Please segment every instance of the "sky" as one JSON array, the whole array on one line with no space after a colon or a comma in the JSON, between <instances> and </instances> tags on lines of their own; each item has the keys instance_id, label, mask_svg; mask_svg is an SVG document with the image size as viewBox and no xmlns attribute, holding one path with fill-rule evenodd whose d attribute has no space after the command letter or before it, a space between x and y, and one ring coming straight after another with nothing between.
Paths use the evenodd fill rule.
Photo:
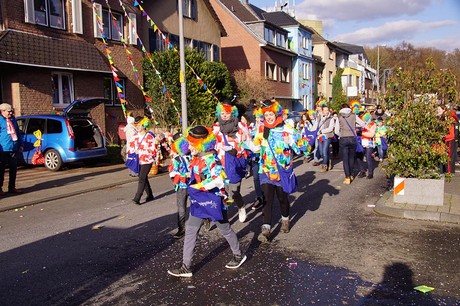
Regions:
<instances>
[{"instance_id":1,"label":"sky","mask_svg":"<svg viewBox=\"0 0 460 306\"><path fill-rule=\"evenodd\" d=\"M306 19L323 20L323 36L330 41L336 41L370 47L383 46L394 47L404 41L412 44L417 47L434 47L448 52L460 47L460 0L277 0L279 4L289 2L290 7L295 9L295 18L299 20ZM249 0L249 3L265 10L274 7L276 0Z\"/></svg>"}]
</instances>

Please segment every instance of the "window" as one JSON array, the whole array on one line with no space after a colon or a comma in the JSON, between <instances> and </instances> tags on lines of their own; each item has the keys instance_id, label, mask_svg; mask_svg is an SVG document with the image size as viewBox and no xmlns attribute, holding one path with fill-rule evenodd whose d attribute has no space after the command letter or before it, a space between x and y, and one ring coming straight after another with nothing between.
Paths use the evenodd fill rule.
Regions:
<instances>
[{"instance_id":1,"label":"window","mask_svg":"<svg viewBox=\"0 0 460 306\"><path fill-rule=\"evenodd\" d=\"M280 81L282 82L286 82L286 83L290 81L289 78L289 69L284 67L280 67Z\"/></svg>"},{"instance_id":2,"label":"window","mask_svg":"<svg viewBox=\"0 0 460 306\"><path fill-rule=\"evenodd\" d=\"M286 46L286 35L285 35L281 33L277 33L276 36L276 42L277 46L285 48Z\"/></svg>"},{"instance_id":3,"label":"window","mask_svg":"<svg viewBox=\"0 0 460 306\"><path fill-rule=\"evenodd\" d=\"M133 45L137 45L137 20L136 22L137 17L136 14L130 13L128 13L129 20L128 27L128 32L129 38L128 36L129 43Z\"/></svg>"},{"instance_id":4,"label":"window","mask_svg":"<svg viewBox=\"0 0 460 306\"><path fill-rule=\"evenodd\" d=\"M46 126L47 128L46 133L49 134L57 134L62 133L62 124L60 120L47 119L47 123Z\"/></svg>"},{"instance_id":5,"label":"window","mask_svg":"<svg viewBox=\"0 0 460 306\"><path fill-rule=\"evenodd\" d=\"M46 119L38 118L30 118L27 127L26 134L34 134L32 133L39 129L42 133L45 133L46 121Z\"/></svg>"},{"instance_id":6,"label":"window","mask_svg":"<svg viewBox=\"0 0 460 306\"><path fill-rule=\"evenodd\" d=\"M197 8L196 1L197 0L182 0L183 2L182 8L183 16L188 18L195 19L196 19Z\"/></svg>"},{"instance_id":7,"label":"window","mask_svg":"<svg viewBox=\"0 0 460 306\"><path fill-rule=\"evenodd\" d=\"M103 28L103 32L106 38L109 39L113 40L120 41L123 34L123 18L121 14L115 13L112 10L113 19L108 10L103 9L102 12Z\"/></svg>"},{"instance_id":8,"label":"window","mask_svg":"<svg viewBox=\"0 0 460 306\"><path fill-rule=\"evenodd\" d=\"M166 40L164 39L159 31L154 32L153 29L149 29L149 47L151 52L157 51L158 52L162 52L166 50L168 50L169 46L167 45L166 44ZM167 32L163 34L167 35Z\"/></svg>"},{"instance_id":9,"label":"window","mask_svg":"<svg viewBox=\"0 0 460 306\"><path fill-rule=\"evenodd\" d=\"M117 88L112 78L104 78L104 98L111 100L105 105L112 106L117 105L121 105ZM125 79L121 79L117 82L123 87L119 88L122 89L121 95L126 99L126 94L125 90L126 86L126 81Z\"/></svg>"},{"instance_id":10,"label":"window","mask_svg":"<svg viewBox=\"0 0 460 306\"><path fill-rule=\"evenodd\" d=\"M265 75L266 79L273 80L277 80L276 71L276 65L271 63L266 62L265 69Z\"/></svg>"},{"instance_id":11,"label":"window","mask_svg":"<svg viewBox=\"0 0 460 306\"><path fill-rule=\"evenodd\" d=\"M328 73L328 78L329 84L332 84L333 80L333 73L334 72L330 71Z\"/></svg>"},{"instance_id":12,"label":"window","mask_svg":"<svg viewBox=\"0 0 460 306\"><path fill-rule=\"evenodd\" d=\"M25 0L25 10L26 22L50 27L60 29L65 29L65 4L64 0Z\"/></svg>"},{"instance_id":13,"label":"window","mask_svg":"<svg viewBox=\"0 0 460 306\"><path fill-rule=\"evenodd\" d=\"M212 45L208 43L204 42L200 42L199 47L199 51L204 53L205 57L207 61L212 61Z\"/></svg>"},{"instance_id":14,"label":"window","mask_svg":"<svg viewBox=\"0 0 460 306\"><path fill-rule=\"evenodd\" d=\"M303 79L310 80L312 76L312 67L311 63L303 63L302 66L302 75Z\"/></svg>"},{"instance_id":15,"label":"window","mask_svg":"<svg viewBox=\"0 0 460 306\"><path fill-rule=\"evenodd\" d=\"M220 49L217 45L213 45L213 61L215 62L219 62L220 60Z\"/></svg>"},{"instance_id":16,"label":"window","mask_svg":"<svg viewBox=\"0 0 460 306\"><path fill-rule=\"evenodd\" d=\"M266 28L264 30L264 38L267 42L272 43L274 43L274 31L272 29Z\"/></svg>"},{"instance_id":17,"label":"window","mask_svg":"<svg viewBox=\"0 0 460 306\"><path fill-rule=\"evenodd\" d=\"M81 0L74 0L70 3L72 3L72 31L75 33L79 34L83 34L83 30L82 11L82 5Z\"/></svg>"},{"instance_id":18,"label":"window","mask_svg":"<svg viewBox=\"0 0 460 306\"><path fill-rule=\"evenodd\" d=\"M332 59L330 60L334 59L333 54L333 50L330 48L328 49L329 53L329 59Z\"/></svg>"},{"instance_id":19,"label":"window","mask_svg":"<svg viewBox=\"0 0 460 306\"><path fill-rule=\"evenodd\" d=\"M52 93L53 105L58 106L66 106L71 103L74 99L74 94L73 79L71 74L66 73L54 72L51 79L52 83Z\"/></svg>"}]
</instances>

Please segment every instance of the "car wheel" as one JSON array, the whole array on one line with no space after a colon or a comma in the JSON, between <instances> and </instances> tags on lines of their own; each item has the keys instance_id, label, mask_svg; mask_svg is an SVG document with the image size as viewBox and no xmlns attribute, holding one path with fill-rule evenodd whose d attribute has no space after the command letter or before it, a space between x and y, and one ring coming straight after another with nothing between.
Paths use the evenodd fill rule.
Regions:
<instances>
[{"instance_id":1,"label":"car wheel","mask_svg":"<svg viewBox=\"0 0 460 306\"><path fill-rule=\"evenodd\" d=\"M44 156L45 160L45 167L49 170L54 171L58 171L62 166L62 160L59 154L56 150L52 149L51 149L47 151L46 151Z\"/></svg>"}]
</instances>

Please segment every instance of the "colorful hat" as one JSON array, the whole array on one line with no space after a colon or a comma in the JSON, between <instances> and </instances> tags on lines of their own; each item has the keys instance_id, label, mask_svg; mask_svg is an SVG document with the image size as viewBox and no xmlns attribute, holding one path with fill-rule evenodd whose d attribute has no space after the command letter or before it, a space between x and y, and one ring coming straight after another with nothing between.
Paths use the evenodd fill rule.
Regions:
<instances>
[{"instance_id":1,"label":"colorful hat","mask_svg":"<svg viewBox=\"0 0 460 306\"><path fill-rule=\"evenodd\" d=\"M357 100L354 100L350 101L350 108L358 108L358 110L361 106L360 102Z\"/></svg>"},{"instance_id":2,"label":"colorful hat","mask_svg":"<svg viewBox=\"0 0 460 306\"><path fill-rule=\"evenodd\" d=\"M319 106L327 106L327 101L325 99L321 98L316 102L316 106L318 107Z\"/></svg>"},{"instance_id":3,"label":"colorful hat","mask_svg":"<svg viewBox=\"0 0 460 306\"><path fill-rule=\"evenodd\" d=\"M175 153L181 155L181 156L186 155L189 153L189 142L188 142L186 137L181 135L181 136L176 139L175 140L172 144L171 146L171 150Z\"/></svg>"},{"instance_id":4,"label":"colorful hat","mask_svg":"<svg viewBox=\"0 0 460 306\"><path fill-rule=\"evenodd\" d=\"M216 117L220 117L221 113L223 112L230 113L232 117L238 117L238 111L237 107L233 105L231 101L227 99L228 100L225 100L221 103L219 102L216 107Z\"/></svg>"},{"instance_id":5,"label":"colorful hat","mask_svg":"<svg viewBox=\"0 0 460 306\"><path fill-rule=\"evenodd\" d=\"M186 134L186 138L189 143L198 151L203 152L207 152L215 148L216 140L215 136L212 132L212 130L206 127L200 125L194 127L187 130Z\"/></svg>"},{"instance_id":6,"label":"colorful hat","mask_svg":"<svg viewBox=\"0 0 460 306\"><path fill-rule=\"evenodd\" d=\"M316 111L314 110L309 110L308 109L307 114L312 116L316 116Z\"/></svg>"},{"instance_id":7,"label":"colorful hat","mask_svg":"<svg viewBox=\"0 0 460 306\"><path fill-rule=\"evenodd\" d=\"M262 103L262 107L261 111L263 115L264 113L268 112L272 112L277 116L282 116L283 112L283 109L279 103L275 100L264 100Z\"/></svg>"},{"instance_id":8,"label":"colorful hat","mask_svg":"<svg viewBox=\"0 0 460 306\"><path fill-rule=\"evenodd\" d=\"M137 116L134 121L135 124L143 126L145 129L149 129L151 123L149 118L145 116L144 117L140 116Z\"/></svg>"}]
</instances>

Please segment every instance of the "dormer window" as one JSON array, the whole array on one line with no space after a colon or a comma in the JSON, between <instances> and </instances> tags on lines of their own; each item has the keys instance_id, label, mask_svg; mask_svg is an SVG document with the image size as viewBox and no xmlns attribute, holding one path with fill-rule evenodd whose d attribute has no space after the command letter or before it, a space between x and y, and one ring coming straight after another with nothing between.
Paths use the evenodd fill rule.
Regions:
<instances>
[{"instance_id":1,"label":"dormer window","mask_svg":"<svg viewBox=\"0 0 460 306\"><path fill-rule=\"evenodd\" d=\"M274 30L269 28L265 28L264 31L264 39L269 43L275 44L273 43L275 43L274 38L275 40L275 34Z\"/></svg>"},{"instance_id":2,"label":"dormer window","mask_svg":"<svg viewBox=\"0 0 460 306\"><path fill-rule=\"evenodd\" d=\"M64 0L26 0L25 2L26 23L27 22L59 29L65 29L65 4Z\"/></svg>"},{"instance_id":3,"label":"dormer window","mask_svg":"<svg viewBox=\"0 0 460 306\"><path fill-rule=\"evenodd\" d=\"M277 33L276 36L276 45L283 48L286 48L286 35L282 33Z\"/></svg>"}]
</instances>

